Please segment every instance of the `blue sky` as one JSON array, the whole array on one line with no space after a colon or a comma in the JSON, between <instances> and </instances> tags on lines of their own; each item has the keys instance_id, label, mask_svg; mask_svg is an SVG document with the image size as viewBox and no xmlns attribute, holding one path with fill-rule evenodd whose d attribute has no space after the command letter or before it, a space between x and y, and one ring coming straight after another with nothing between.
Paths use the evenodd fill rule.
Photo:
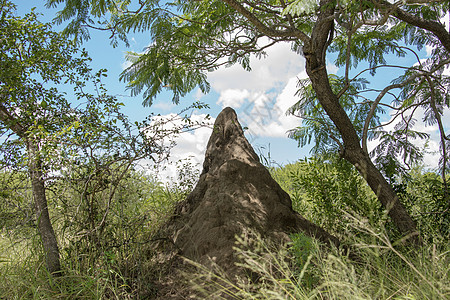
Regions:
<instances>
[{"instance_id":1,"label":"blue sky","mask_svg":"<svg viewBox=\"0 0 450 300\"><path fill-rule=\"evenodd\" d=\"M268 49L268 58L259 60L252 59L252 72L246 72L238 65L221 69L209 74L208 78L211 84L211 92L206 96L196 90L181 100L180 104L176 106L171 102L172 96L169 92L163 92L156 99L151 107L143 107L141 96L131 97L125 87L125 83L119 81L119 75L126 66L125 57L126 51L142 52L151 41L147 33L129 34L130 48L121 43L114 49L110 44L108 32L91 30L91 40L84 43L83 47L87 49L92 60L91 66L94 70L102 68L108 69L108 76L104 81L110 94L115 95L125 104L125 113L133 120L142 120L152 113L167 114L177 112L198 100L210 105L210 109L195 112L198 118L208 113L214 118L226 105L235 108L242 125L248 127L246 134L256 151L267 155L270 147L270 157L281 165L292 162L309 155L310 146L299 150L296 141L287 138L286 131L300 125L301 121L294 117L285 115L285 111L297 101L295 95L297 78L305 78L304 59L299 55L292 52L288 44L278 44ZM202 129L182 136L173 152L173 160L190 156L194 157L194 163L202 164L203 159L202 155L210 133L210 129ZM33 7L43 14L41 21L51 21L58 9L44 9L45 1L22 0L16 1L19 15L23 15ZM386 85L395 75L393 69L383 69L378 72L376 77L366 76L377 89ZM330 73L342 74L343 70L338 69L332 62L333 54L329 55L328 69ZM395 58L395 63L409 65L415 63L412 56L401 59ZM436 156L427 158L430 164L436 163ZM389 121L390 115L386 114L382 121ZM436 128L428 128L429 132L436 134ZM421 53L423 57L427 56L425 49ZM362 63L357 70L366 67ZM437 144L432 145L436 151Z\"/></svg>"},{"instance_id":2,"label":"blue sky","mask_svg":"<svg viewBox=\"0 0 450 300\"><path fill-rule=\"evenodd\" d=\"M303 71L303 58L289 51L289 45L285 45L273 53L265 60L254 59L255 65L253 72L247 72L237 65L211 74L210 78L212 85L211 93L204 95L197 90L182 99L179 105L175 105L171 102L172 96L170 92L162 92L156 99L151 107L143 107L141 96L131 97L130 92L126 90L125 83L119 81L119 75L126 65L125 54L128 51L142 52L150 42L148 34L144 33L130 34L130 47L128 48L121 42L118 47L114 48L110 45L109 34L105 32L91 30L91 39L83 44L92 59L91 67L95 70L105 67L108 71L108 77L103 80L110 94L115 95L125 104L124 111L132 120L142 120L152 113L168 114L178 112L198 100L209 104L211 109L195 112L199 114L209 114L214 118L222 108L229 105L236 109L242 125L249 127L246 134L248 138L257 151L261 151L267 155L269 150L272 159L281 164L289 163L308 155L309 149L298 149L296 141L287 138L285 132L297 124L301 124L299 120L291 121L292 126L284 128L278 119L290 105L285 104L281 107L274 106L276 98L283 89L290 78ZM40 20L47 23L52 20L58 10L54 8L47 9L43 6L46 1L22 0L14 2L18 5L18 14L23 15L35 6L36 11L43 14ZM202 131L198 136L190 134L180 140L180 145L175 152L175 157L182 157L184 152L194 156L194 150L198 151L201 145L191 142L197 139L206 146L208 131ZM297 60L280 65L279 61L287 55ZM296 102L293 94L296 90L291 90L291 100L288 104L292 105ZM54 30L62 29L64 24L60 26L54 26ZM199 156L196 162L202 162ZM255 102L260 106L255 108ZM276 80L279 76L283 80Z\"/></svg>"}]
</instances>

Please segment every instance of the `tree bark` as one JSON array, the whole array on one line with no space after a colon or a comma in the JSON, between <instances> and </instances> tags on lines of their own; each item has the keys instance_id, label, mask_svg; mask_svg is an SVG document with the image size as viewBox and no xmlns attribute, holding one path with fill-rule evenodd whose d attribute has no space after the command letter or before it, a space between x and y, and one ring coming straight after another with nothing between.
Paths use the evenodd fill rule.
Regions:
<instances>
[{"instance_id":1,"label":"tree bark","mask_svg":"<svg viewBox=\"0 0 450 300\"><path fill-rule=\"evenodd\" d=\"M7 126L25 142L29 158L28 166L28 170L32 185L32 193L35 205L35 210L38 228L42 241L46 262L48 272L55 276L61 275L60 258L56 236L51 223L48 208L42 170L42 162L39 156L38 149L36 145L28 135L26 128L18 120L1 102L0 104L0 121Z\"/></svg>"},{"instance_id":2,"label":"tree bark","mask_svg":"<svg viewBox=\"0 0 450 300\"><path fill-rule=\"evenodd\" d=\"M59 250L55 233L52 226L49 215L42 169L42 164L37 150L35 146L32 142L28 141L27 147L29 158L29 174L32 185L32 192L34 200L37 220L38 229L41 237L46 260L46 264L48 272L55 276L61 275L60 259Z\"/></svg>"},{"instance_id":3,"label":"tree bark","mask_svg":"<svg viewBox=\"0 0 450 300\"><path fill-rule=\"evenodd\" d=\"M420 238L414 221L400 202L394 190L381 173L372 162L368 154L364 152L360 144L360 139L351 121L345 111L340 104L338 98L333 92L329 83L326 67L325 55L330 39L333 27L333 6L328 4L329 0L325 0L320 3L321 10L312 32L310 41L304 45L303 51L306 59L306 70L319 101L326 112L338 129L343 139L343 147L342 156L356 167L359 172L365 179L378 198L381 203L388 212L389 216L403 235L408 236L414 242L419 242Z\"/></svg>"},{"instance_id":4,"label":"tree bark","mask_svg":"<svg viewBox=\"0 0 450 300\"><path fill-rule=\"evenodd\" d=\"M373 163L367 153L361 148L350 151L345 151L344 158L353 164L359 172L364 178L383 206L388 212L390 217L401 233L416 242L420 240L419 234L416 228L416 224L399 200L397 195L392 187Z\"/></svg>"}]
</instances>

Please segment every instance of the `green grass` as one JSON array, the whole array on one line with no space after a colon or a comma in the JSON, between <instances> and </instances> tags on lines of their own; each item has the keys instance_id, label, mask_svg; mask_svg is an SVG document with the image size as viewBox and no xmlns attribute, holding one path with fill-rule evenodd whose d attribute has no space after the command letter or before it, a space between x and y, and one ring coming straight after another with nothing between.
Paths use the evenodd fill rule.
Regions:
<instances>
[{"instance_id":1,"label":"green grass","mask_svg":"<svg viewBox=\"0 0 450 300\"><path fill-rule=\"evenodd\" d=\"M103 231L89 235L80 230L77 224L84 224L72 222L71 216L75 216L82 220L83 215L81 210L74 214L75 205L63 211L58 208L52 210L55 230L58 235L63 273L62 277L54 278L47 273L43 259L40 240L35 228L29 227L5 228L0 231L0 299L147 299L155 294L154 282L158 280L161 272L154 265L153 259L156 254L152 244L152 240L159 227L170 217L175 204L184 198L185 192L174 186L166 186L153 182L145 182L145 177L137 177L137 179L124 188L122 194L118 194L117 206L111 206L111 211ZM75 204L80 199L75 196ZM101 243L94 243L97 239Z\"/></svg>"},{"instance_id":2,"label":"green grass","mask_svg":"<svg viewBox=\"0 0 450 300\"><path fill-rule=\"evenodd\" d=\"M225 294L234 299L333 299L337 300L350 299L450 299L450 243L440 245L428 244L421 247L409 248L392 245L384 232L376 232L370 228L362 228L360 224L354 223L358 229L369 235L366 240L377 241L377 243L367 243L362 240L353 240L353 256L357 256L356 260L350 258L337 249L327 249L308 237L298 234L292 237L293 242L280 249L277 249L256 235L238 239L237 253L243 259L242 266L253 276L241 277L237 282L226 279L224 274L211 272L202 266L196 265L200 273L194 285L202 294L204 299L226 299Z\"/></svg>"},{"instance_id":3,"label":"green grass","mask_svg":"<svg viewBox=\"0 0 450 300\"><path fill-rule=\"evenodd\" d=\"M394 241L386 220L375 223L342 212L347 228L347 239L342 241L352 249L352 259L337 249L331 249L300 233L291 236L292 242L280 248L256 235L239 237L235 250L241 261L241 267L246 271L236 281L230 281L222 272L213 272L198 264L192 263L198 270L195 280L190 272L191 287L200 294L199 299L223 299L225 294L233 299L384 299L450 299L450 243L444 238L435 238L435 244L428 239L422 247L407 248L398 241ZM158 252L151 242L160 225L167 221L175 204L184 198L187 190L176 186L168 187L152 182L146 182L142 177L138 176L126 185L118 196L117 206L112 206L107 225L99 237L102 243L96 244L87 236L79 237L79 228L67 226L70 216L82 217L81 211L71 215L78 206L70 206L65 210L53 209L52 213L57 216L55 226L60 241L63 276L54 279L47 273L43 262L39 238L32 226L3 228L0 232L0 299L151 299L157 292L156 281L164 281L167 271L155 262L155 258L165 254ZM320 214L311 214L311 220L320 224ZM174 287L183 290L186 286Z\"/></svg>"}]
</instances>

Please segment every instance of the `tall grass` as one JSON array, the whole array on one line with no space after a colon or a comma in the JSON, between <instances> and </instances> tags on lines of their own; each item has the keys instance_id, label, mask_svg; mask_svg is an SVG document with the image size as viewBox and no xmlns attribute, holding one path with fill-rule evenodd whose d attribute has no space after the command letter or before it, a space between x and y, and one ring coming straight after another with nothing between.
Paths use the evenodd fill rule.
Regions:
<instances>
[{"instance_id":1,"label":"tall grass","mask_svg":"<svg viewBox=\"0 0 450 300\"><path fill-rule=\"evenodd\" d=\"M197 269L197 276L189 275L190 285L196 292L197 299L418 299L450 299L450 245L448 239L436 237L433 243L429 238L423 246L414 248L404 247L400 241L393 241L393 235L385 218L380 218L378 223L372 222L367 218L359 218L344 213L348 236L344 242L351 247L352 259L340 250L327 248L316 241L300 233L291 236L291 242L283 246L275 245L255 234L238 237L235 249L243 271L232 278L218 268L212 270L191 261ZM155 257L164 256L151 244L158 227L168 219L176 202L182 200L192 187L191 181L185 181L169 187L146 181L141 176L132 177L119 190L100 238L101 243L80 234L79 228L73 227L67 218L76 206L56 207L52 209L60 242L64 275L55 279L46 272L37 231L25 221L15 227L11 226L0 229L0 299L153 299L158 293L156 283L164 280L167 273L156 261ZM186 289L186 286L174 286L173 289Z\"/></svg>"},{"instance_id":2,"label":"tall grass","mask_svg":"<svg viewBox=\"0 0 450 300\"><path fill-rule=\"evenodd\" d=\"M161 224L168 220L176 203L184 198L186 190L182 190L176 185L165 185L153 182L145 182L145 177L136 177L135 181L126 182L117 195L116 205L111 207L111 212L102 232L94 232L93 236L85 233L69 217L75 215L72 211L58 207L52 209L55 227L59 241L63 275L55 279L46 272L40 240L36 228L19 226L0 229L0 299L151 299L155 293L154 283L160 275L160 271L154 265L154 258L157 254L154 245L154 236ZM77 217L82 220L81 211L77 211ZM74 199L79 199L75 194Z\"/></svg>"},{"instance_id":3,"label":"tall grass","mask_svg":"<svg viewBox=\"0 0 450 300\"><path fill-rule=\"evenodd\" d=\"M448 242L440 245L430 244L414 248L393 245L385 231L373 229L355 219L353 225L365 235L366 239L347 241L353 243L352 254L357 259L351 259L340 250L326 248L302 234L292 235L292 242L280 248L275 247L257 235L250 237L239 237L237 241L238 245L235 249L242 261L241 266L252 276L242 276L231 280L222 273L212 272L196 263L200 275L192 283L202 294L202 298L211 299L337 299L450 299L450 246Z\"/></svg>"}]
</instances>

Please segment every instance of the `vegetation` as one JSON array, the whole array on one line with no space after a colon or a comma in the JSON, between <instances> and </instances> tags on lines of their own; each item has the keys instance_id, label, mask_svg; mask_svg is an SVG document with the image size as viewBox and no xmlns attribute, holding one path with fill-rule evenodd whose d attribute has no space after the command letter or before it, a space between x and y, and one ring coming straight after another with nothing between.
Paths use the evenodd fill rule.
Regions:
<instances>
[{"instance_id":1,"label":"vegetation","mask_svg":"<svg viewBox=\"0 0 450 300\"><path fill-rule=\"evenodd\" d=\"M440 133L440 166L442 179L447 192L448 152L448 138L442 120L444 109L449 107L448 78L444 71L449 64L450 34L441 21L448 11L448 1L402 1L395 2L372 0L359 1L311 0L280 1L276 0L258 1L219 0L213 1L87 1L80 5L75 1L47 0L49 7L65 3L56 18L57 22L70 21L64 32L82 40L89 38L89 27L112 31L112 44L122 40L128 43L127 33L138 31L150 32L151 44L144 53L130 53L128 57L132 65L121 74L134 95L144 92L144 104L151 104L155 96L164 88L172 90L174 103L198 86L204 94L210 89L206 74L224 65L241 64L244 69L251 70L250 57L263 57L265 49L279 43L290 43L293 51L304 57L308 79L299 81L299 101L289 111L304 120L303 125L291 131L291 137L297 139L301 146L313 140L316 144L315 151L333 149L354 166L366 181L401 233L413 243L421 243L414 219L406 211L393 187L383 174L392 165L398 169L421 157L421 152L411 144L411 139L427 137L427 132L413 130L415 115L420 111L424 112L423 120L426 126L437 125ZM393 80L383 87L370 87L366 74L374 75L387 68L397 75L383 81ZM330 51L337 53L335 63L345 69L344 77L327 73L327 55ZM386 107L391 109L398 123L392 131L381 125L379 117ZM381 142L371 154L366 145L370 138L379 138ZM432 50L430 57L421 60L419 53L425 45ZM402 64L397 61L408 54L412 59ZM368 63L368 68L357 67Z\"/></svg>"},{"instance_id":2,"label":"vegetation","mask_svg":"<svg viewBox=\"0 0 450 300\"><path fill-rule=\"evenodd\" d=\"M363 216L373 224L377 223L383 219L383 212L375 196L355 169L347 161L340 159L338 155L329 154L328 156L312 157L308 159L301 160L296 163L279 168L272 169L273 177L280 183L284 190L290 193L294 208L306 217L316 220L317 224L336 235L348 235L348 226L343 215L347 212Z\"/></svg>"},{"instance_id":3,"label":"vegetation","mask_svg":"<svg viewBox=\"0 0 450 300\"><path fill-rule=\"evenodd\" d=\"M150 160L157 166L169 153L162 140L202 124L177 114L170 121L156 117L133 124L121 111L122 103L108 94L101 80L107 70L93 71L89 66L89 58L77 42L87 38L89 26L111 30L113 39L126 40L130 30L150 30L153 43L144 54L129 53L132 64L122 75L135 95L143 91L146 105L164 88L173 90L175 102L198 85L204 93L209 89L206 74L222 65L238 63L250 70L250 55L262 56L265 48L280 42L291 42L292 49L305 57L309 79L299 82L299 102L289 111L304 119L303 126L292 130L290 135L301 144L315 142L312 157L287 166L271 169L273 176L291 196L295 210L339 237L347 250L326 248L300 233L291 236L292 242L279 250L257 235L239 236L236 251L249 275L234 282L200 267L194 286L207 297L222 297L224 292L237 299L450 299L450 202L448 188L449 138L442 123L443 112L449 107L448 78L444 71L449 64L450 38L439 18L448 10L448 1L405 1L394 3L379 1L193 1L66 1L56 21L72 20L65 32L80 38L71 42L64 34L52 31L51 25L41 23L34 11L24 16L17 16L14 5L9 0L0 0L0 198L0 299L146 299L154 297L165 272L157 263L162 255L153 244L163 241L157 231L170 217L175 204L184 198L194 186L198 173L189 163L179 162L177 180L164 184L138 169L142 159ZM423 153L410 142L411 138L425 138L427 133L411 130L415 111L423 110L425 124L437 126L440 136L440 167L435 173L418 164ZM403 71L393 83L379 90L371 89L362 74L375 73L387 66L388 53L401 58L407 53L417 54L424 45L432 47L432 56L407 66L389 65ZM345 76L328 75L325 67L328 49L337 53L336 63L345 68ZM400 121L391 132L381 125L378 116L388 106ZM351 70L362 62L369 62L369 68L351 77ZM368 138L378 138L380 142L370 156L367 147ZM166 129L164 124L175 119L182 125ZM213 286L201 285L205 278L212 279ZM63 0L47 0L48 5L56 5ZM391 106L384 97L389 94L394 98Z\"/></svg>"},{"instance_id":4,"label":"vegetation","mask_svg":"<svg viewBox=\"0 0 450 300\"><path fill-rule=\"evenodd\" d=\"M243 267L258 275L257 283L245 278L231 285L229 292L237 299L444 299L450 299L449 240L448 218L445 213L430 215L428 210L437 211L443 204L443 196L435 188L440 180L439 174L426 172L417 167L408 179L405 188L408 200L415 205L406 205L425 234L424 246L416 248L401 246L395 231L370 190L361 179L357 190L346 191L357 177L357 171L343 160L331 159L322 163L317 157L271 170L279 183L290 192L295 209L316 223L323 224L331 232L338 234L344 243L351 245L359 260L351 259L339 249L326 248L300 233L292 236L292 243L278 250L260 237L252 235L240 237L236 252L244 259ZM94 235L89 234L89 218L103 218L102 211L98 209L94 217L91 207L80 204L80 193L75 186L60 181L50 185L50 211L61 249L61 259L64 276L51 278L42 263L43 259L35 224L29 219L32 215L30 183L20 178L21 173L2 173L2 183L9 196L2 195L1 270L0 290L6 299L69 299L73 298L100 299L152 298L157 292L156 282L164 274L154 260L158 255L154 246L158 227L170 217L175 203L184 198L197 174L183 162L179 167L181 181L166 185L153 181L150 177L130 169L118 186L103 229ZM224 286L230 286L224 275L213 274L199 266L196 288L208 298L221 293ZM108 198L107 194L99 193L94 204L99 209ZM218 285L206 286L201 284L212 275ZM365 206L359 206L353 201L359 198ZM300 183L304 186L300 191L295 186ZM331 176L335 173L348 176Z\"/></svg>"},{"instance_id":5,"label":"vegetation","mask_svg":"<svg viewBox=\"0 0 450 300\"><path fill-rule=\"evenodd\" d=\"M232 295L232 299L378 299L450 299L448 256L448 243L441 247L431 246L423 247L415 251L399 250L391 244L385 232L375 231L362 222L355 221L359 231L368 233L374 237L373 244L359 239L351 240L358 248L354 250L358 255L358 262L352 260L335 249L330 251L324 251L317 242L301 235L294 236L291 244L279 251L256 235L240 239L236 251L245 262L241 265L259 279L255 282L246 277L236 283L230 281L223 275L218 275L202 268L196 281L196 288L203 293L205 299L224 299L223 294ZM201 283L212 279L212 287L206 287Z\"/></svg>"},{"instance_id":6,"label":"vegetation","mask_svg":"<svg viewBox=\"0 0 450 300\"><path fill-rule=\"evenodd\" d=\"M22 212L24 206L33 208L35 217L31 219L26 208L28 222L33 222L37 225L48 272L55 276L61 276L60 248L53 224L59 220L50 218L49 201L56 201L58 210L64 216L61 234L70 234L79 238L85 237L89 246L106 242L99 237L105 235L106 221L114 205L118 205L116 197L122 182L139 160L149 159L157 163L168 155L168 148L162 141L168 137L199 125L183 116L174 115L169 119L153 118L132 124L120 110L123 104L108 94L101 81L107 70L100 70L95 73L88 66L89 59L85 51L80 51L75 43L67 40L64 36L51 30L51 25L39 22L34 11L23 17L15 16L15 6L7 0L0 1L2 31L0 37L2 42L0 84L0 164L5 186L1 196L5 199L5 205L16 207ZM27 182L31 185L18 187L25 195L14 195L11 189L17 184ZM180 124L165 129L165 123L176 121ZM29 204L24 196L32 193L33 205ZM65 231L76 227L74 232ZM202 107L201 103L192 106ZM92 95L88 90L96 91ZM48 193L53 193L51 200Z\"/></svg>"},{"instance_id":7,"label":"vegetation","mask_svg":"<svg viewBox=\"0 0 450 300\"><path fill-rule=\"evenodd\" d=\"M51 277L42 262L43 255L34 223L30 220L9 217L8 223L2 224L1 239L1 280L0 289L2 296L8 299L94 299L112 298L116 299L147 298L155 293L153 283L157 277L159 270L152 266L152 260L155 255L152 245L152 240L158 227L166 220L173 210L174 204L182 199L185 193L177 188L155 182L149 177L134 171L128 171L125 177L118 186L106 219L101 208L109 200L108 193L99 193L91 203L82 203L81 195L77 190L77 185L68 185L64 183L55 183L51 188L52 192L49 198L50 210L60 249L63 275L56 278ZM102 228L94 232L90 232L90 221L93 217L96 221L104 219ZM13 215L17 208L12 206L10 202L1 202L7 205L1 215ZM28 205L32 199L24 197L23 202L16 205Z\"/></svg>"}]
</instances>

